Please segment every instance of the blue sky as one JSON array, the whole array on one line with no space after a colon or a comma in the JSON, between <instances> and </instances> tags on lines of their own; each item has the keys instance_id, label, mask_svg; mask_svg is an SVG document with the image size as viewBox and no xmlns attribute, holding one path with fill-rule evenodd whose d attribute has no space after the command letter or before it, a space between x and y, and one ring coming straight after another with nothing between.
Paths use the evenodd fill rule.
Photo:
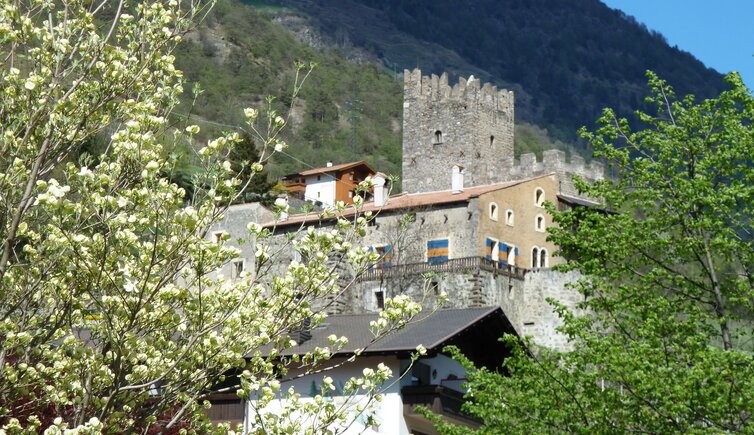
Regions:
<instances>
[{"instance_id":1,"label":"blue sky","mask_svg":"<svg viewBox=\"0 0 754 435\"><path fill-rule=\"evenodd\" d=\"M722 73L726 73L734 70L739 72L750 89L754 88L754 9L754 0L601 0L610 7L621 10L666 37L668 43L692 54L706 65Z\"/></svg>"}]
</instances>

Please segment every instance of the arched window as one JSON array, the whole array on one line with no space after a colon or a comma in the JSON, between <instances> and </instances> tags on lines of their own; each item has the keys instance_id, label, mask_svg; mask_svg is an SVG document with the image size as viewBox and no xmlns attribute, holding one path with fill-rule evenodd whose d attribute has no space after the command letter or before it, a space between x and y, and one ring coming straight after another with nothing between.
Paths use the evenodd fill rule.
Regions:
<instances>
[{"instance_id":1,"label":"arched window","mask_svg":"<svg viewBox=\"0 0 754 435\"><path fill-rule=\"evenodd\" d=\"M506 225L513 226L514 224L514 213L512 209L508 209L507 211L506 209L505 220Z\"/></svg>"},{"instance_id":2,"label":"arched window","mask_svg":"<svg viewBox=\"0 0 754 435\"><path fill-rule=\"evenodd\" d=\"M538 187L535 191L534 195L535 203L536 206L541 207L545 199L545 193L543 189Z\"/></svg>"},{"instance_id":3,"label":"arched window","mask_svg":"<svg viewBox=\"0 0 754 435\"><path fill-rule=\"evenodd\" d=\"M491 202L489 205L489 213L490 219L494 221L498 221L499 208L497 204L495 202Z\"/></svg>"},{"instance_id":4,"label":"arched window","mask_svg":"<svg viewBox=\"0 0 754 435\"><path fill-rule=\"evenodd\" d=\"M540 251L539 267L543 268L548 267L548 261L547 254L548 254L546 249L542 248Z\"/></svg>"},{"instance_id":5,"label":"arched window","mask_svg":"<svg viewBox=\"0 0 754 435\"><path fill-rule=\"evenodd\" d=\"M508 254L507 261L509 265L514 266L515 266L516 262L516 258L518 255L518 248L512 245L508 245Z\"/></svg>"},{"instance_id":6,"label":"arched window","mask_svg":"<svg viewBox=\"0 0 754 435\"><path fill-rule=\"evenodd\" d=\"M440 130L436 130L434 134L434 137L433 144L442 144L443 142L443 134Z\"/></svg>"},{"instance_id":7,"label":"arched window","mask_svg":"<svg viewBox=\"0 0 754 435\"><path fill-rule=\"evenodd\" d=\"M490 137L490 147L494 147L495 143L495 137L496 136L492 135Z\"/></svg>"},{"instance_id":8,"label":"arched window","mask_svg":"<svg viewBox=\"0 0 754 435\"><path fill-rule=\"evenodd\" d=\"M538 267L539 259L539 248L535 247L532 250L532 258L531 265L532 263L532 268L536 268Z\"/></svg>"},{"instance_id":9,"label":"arched window","mask_svg":"<svg viewBox=\"0 0 754 435\"><path fill-rule=\"evenodd\" d=\"M540 232L544 232L545 230L545 220L543 215L542 214L538 214L535 218L535 227L536 231Z\"/></svg>"}]
</instances>

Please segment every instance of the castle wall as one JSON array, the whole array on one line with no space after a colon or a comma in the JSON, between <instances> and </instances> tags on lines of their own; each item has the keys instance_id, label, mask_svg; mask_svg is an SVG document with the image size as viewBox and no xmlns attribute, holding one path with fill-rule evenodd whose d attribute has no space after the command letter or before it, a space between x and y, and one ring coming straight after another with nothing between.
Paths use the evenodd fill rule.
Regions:
<instances>
[{"instance_id":1,"label":"castle wall","mask_svg":"<svg viewBox=\"0 0 754 435\"><path fill-rule=\"evenodd\" d=\"M420 192L451 189L451 170L454 165L461 165L465 170L465 186L472 186L488 184L499 180L494 163L500 156L513 155L513 133L514 111L513 93L487 84L480 86L480 80L460 78L458 83L452 87L448 84L447 73L440 76L422 76L420 70L404 71L403 140L403 189L407 192Z\"/></svg>"},{"instance_id":2,"label":"castle wall","mask_svg":"<svg viewBox=\"0 0 754 435\"><path fill-rule=\"evenodd\" d=\"M497 163L497 172L503 178L499 181L511 181L553 173L558 181L557 192L573 196L579 196L571 177L576 175L589 181L600 180L604 178L604 166L601 162L594 160L587 164L582 156L572 155L569 162L566 161L566 152L559 150L548 150L543 152L543 159L538 161L535 154L531 153L522 154L519 159L514 159L512 154L500 159Z\"/></svg>"}]
</instances>

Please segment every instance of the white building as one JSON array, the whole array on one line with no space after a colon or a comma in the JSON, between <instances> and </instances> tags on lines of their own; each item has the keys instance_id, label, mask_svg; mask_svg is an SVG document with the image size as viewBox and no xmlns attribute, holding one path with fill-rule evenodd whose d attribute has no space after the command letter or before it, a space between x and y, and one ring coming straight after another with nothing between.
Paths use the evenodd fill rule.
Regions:
<instances>
[{"instance_id":1,"label":"white building","mask_svg":"<svg viewBox=\"0 0 754 435\"><path fill-rule=\"evenodd\" d=\"M446 345L455 345L478 366L497 368L508 354L507 349L497 340L505 333L514 333L514 329L498 307L474 308L440 310L420 315L403 329L374 342L368 323L377 317L372 314L360 314L332 316L305 336L307 340L284 354L302 353L328 345L328 336L332 334L349 337L349 344L326 365L336 367L320 374L297 377L294 371L287 375L294 380L285 382L281 391L287 391L291 384L304 398L308 394L315 395L321 388L322 376L332 377L336 389L328 400L344 400L340 393L348 379L360 375L365 367L375 368L380 362L389 367L395 377L386 383L382 402L361 415L352 410L352 424L346 430L346 434L435 434L432 424L415 410L421 404L451 422L474 427L479 423L461 411L466 373L463 367L442 351ZM211 399L210 417L215 421L245 422L246 432L252 432L248 417L254 410L253 402L244 403L229 396L216 396ZM411 355L420 343L427 349L427 354L411 365ZM352 362L342 363L353 355L355 349L364 349L363 354ZM280 401L265 410L272 411L284 405L285 398L281 397ZM366 426L371 414L378 425Z\"/></svg>"}]
</instances>

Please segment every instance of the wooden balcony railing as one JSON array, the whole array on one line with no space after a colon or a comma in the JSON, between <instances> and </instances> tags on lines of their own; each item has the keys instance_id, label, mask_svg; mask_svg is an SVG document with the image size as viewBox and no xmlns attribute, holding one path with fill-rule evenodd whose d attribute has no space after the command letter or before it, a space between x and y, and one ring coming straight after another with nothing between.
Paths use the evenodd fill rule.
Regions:
<instances>
[{"instance_id":1,"label":"wooden balcony railing","mask_svg":"<svg viewBox=\"0 0 754 435\"><path fill-rule=\"evenodd\" d=\"M438 273L471 273L481 270L490 272L496 275L501 275L511 277L515 279L523 280L527 270L516 266L508 265L500 265L498 261L489 260L483 257L464 257L441 261L401 264L388 266L382 265L376 265L362 273L359 277L359 281L371 281L401 277L412 275L418 275L431 272Z\"/></svg>"},{"instance_id":2,"label":"wooden balcony railing","mask_svg":"<svg viewBox=\"0 0 754 435\"><path fill-rule=\"evenodd\" d=\"M437 385L428 385L426 386L409 386L401 388L401 394L404 405L404 413L414 413L417 406L423 406L430 409L434 413L443 416L452 418L457 422L461 423L467 426L478 427L480 422L479 420L463 412L461 408L464 402L464 393L460 392Z\"/></svg>"}]
</instances>

